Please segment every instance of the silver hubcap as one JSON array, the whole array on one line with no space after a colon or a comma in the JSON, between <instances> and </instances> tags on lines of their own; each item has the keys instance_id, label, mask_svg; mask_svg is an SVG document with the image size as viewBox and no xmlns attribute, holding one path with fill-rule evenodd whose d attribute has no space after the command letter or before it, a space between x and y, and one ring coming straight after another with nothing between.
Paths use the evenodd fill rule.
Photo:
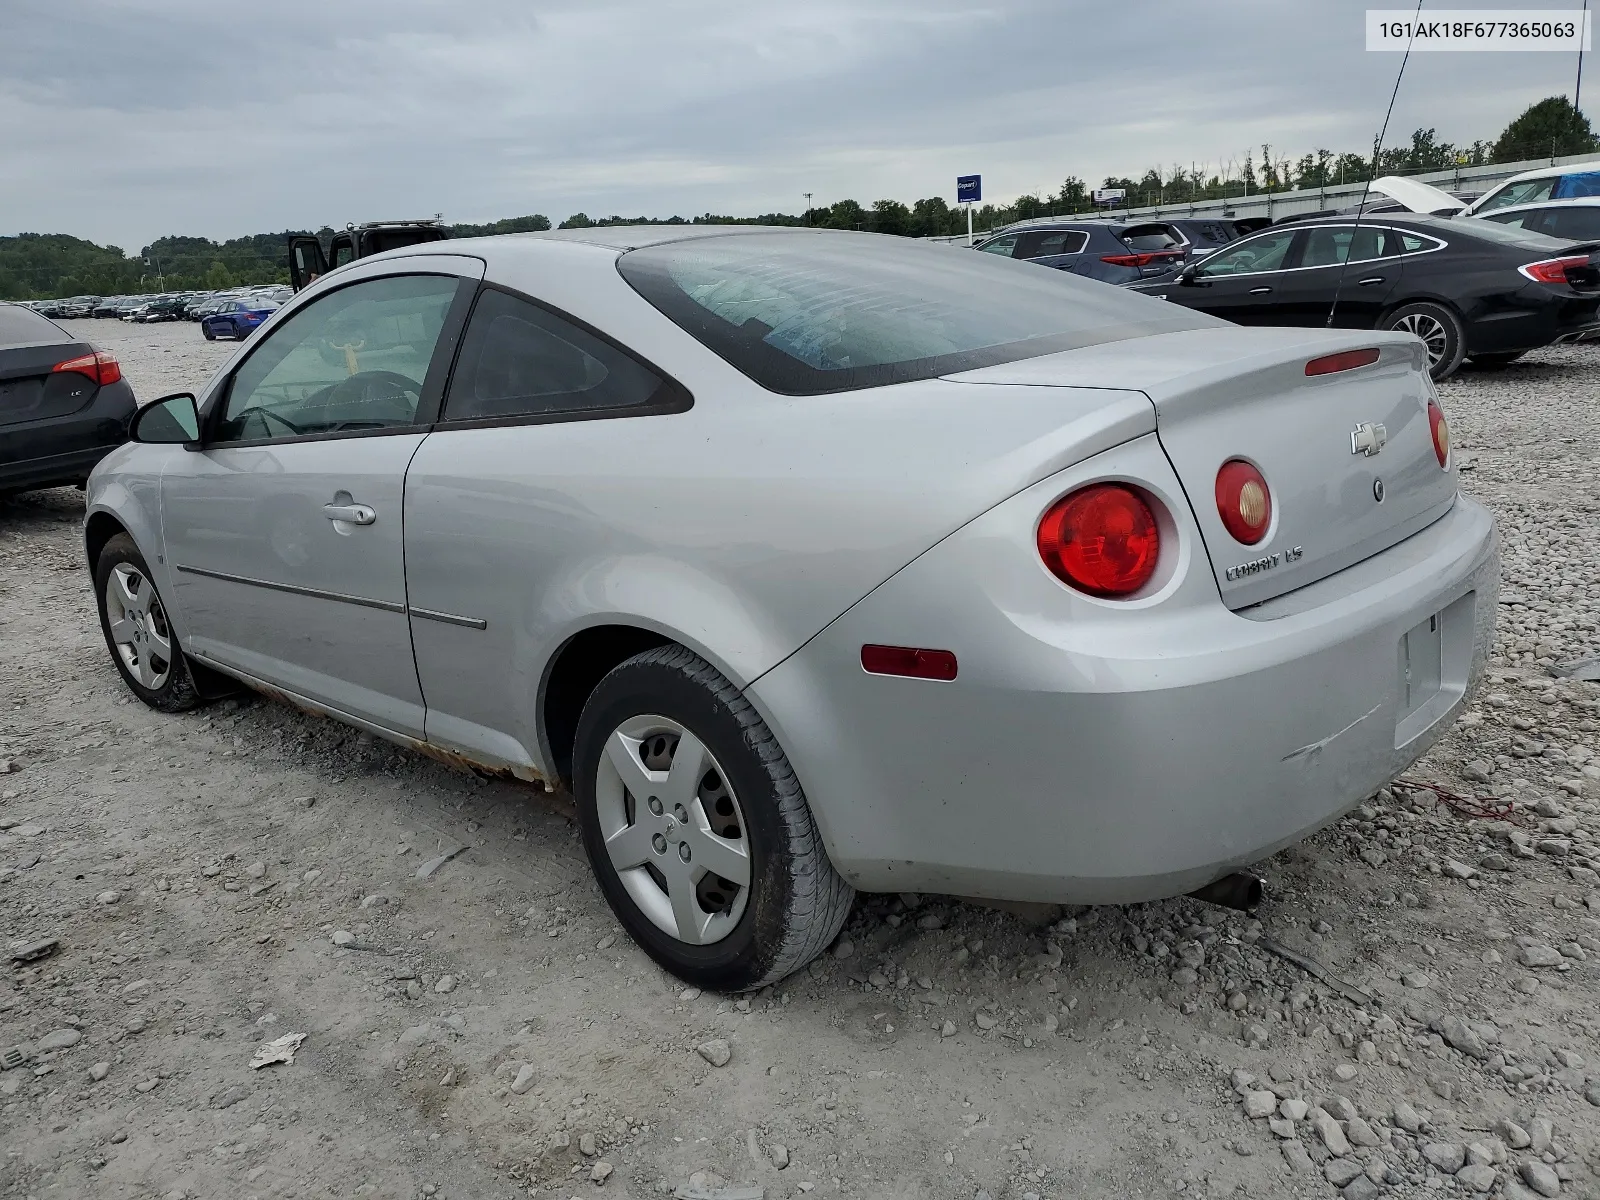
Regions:
<instances>
[{"instance_id":1,"label":"silver hubcap","mask_svg":"<svg viewBox=\"0 0 1600 1200\"><path fill-rule=\"evenodd\" d=\"M1423 341L1427 349L1430 365L1436 365L1445 355L1448 343L1448 333L1443 323L1430 315L1423 313L1411 313L1400 318L1395 324L1394 329L1413 334Z\"/></svg>"},{"instance_id":2,"label":"silver hubcap","mask_svg":"<svg viewBox=\"0 0 1600 1200\"><path fill-rule=\"evenodd\" d=\"M145 688L156 691L167 681L172 661L171 635L164 611L150 581L133 564L119 563L112 570L106 582L105 606L112 642L126 669Z\"/></svg>"},{"instance_id":3,"label":"silver hubcap","mask_svg":"<svg viewBox=\"0 0 1600 1200\"><path fill-rule=\"evenodd\" d=\"M643 715L623 723L608 738L596 780L597 815L607 854L634 903L654 925L680 941L695 945L713 944L731 934L744 912L749 894L751 871L747 827L739 804L718 763L706 747L679 723L663 716Z\"/></svg>"}]
</instances>

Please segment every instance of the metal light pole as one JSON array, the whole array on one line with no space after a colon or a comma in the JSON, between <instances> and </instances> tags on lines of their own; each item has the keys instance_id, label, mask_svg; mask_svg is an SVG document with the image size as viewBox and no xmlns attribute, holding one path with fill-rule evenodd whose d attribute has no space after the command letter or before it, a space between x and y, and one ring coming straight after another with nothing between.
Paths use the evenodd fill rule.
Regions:
<instances>
[{"instance_id":1,"label":"metal light pole","mask_svg":"<svg viewBox=\"0 0 1600 1200\"><path fill-rule=\"evenodd\" d=\"M809 226L809 215L811 208L811 202L813 193L807 192L803 194L806 204L803 216L803 224Z\"/></svg>"}]
</instances>

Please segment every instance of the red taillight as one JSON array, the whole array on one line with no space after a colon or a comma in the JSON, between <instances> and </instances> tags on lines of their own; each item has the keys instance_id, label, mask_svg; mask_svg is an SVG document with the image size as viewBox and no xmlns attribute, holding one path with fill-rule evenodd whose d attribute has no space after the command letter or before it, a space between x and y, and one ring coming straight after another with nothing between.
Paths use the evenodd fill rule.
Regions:
<instances>
[{"instance_id":1,"label":"red taillight","mask_svg":"<svg viewBox=\"0 0 1600 1200\"><path fill-rule=\"evenodd\" d=\"M1519 272L1529 279L1539 283L1557 285L1564 285L1568 283L1566 272L1570 269L1583 269L1589 267L1589 259L1587 255L1575 255L1535 262L1519 267Z\"/></svg>"},{"instance_id":2,"label":"red taillight","mask_svg":"<svg viewBox=\"0 0 1600 1200\"><path fill-rule=\"evenodd\" d=\"M861 647L861 662L863 669L869 673L946 681L954 680L957 676L957 660L952 652L944 650L868 644Z\"/></svg>"},{"instance_id":3,"label":"red taillight","mask_svg":"<svg viewBox=\"0 0 1600 1200\"><path fill-rule=\"evenodd\" d=\"M1091 595L1110 598L1128 596L1141 590L1153 577L1159 556L1160 540L1157 524L1149 504L1127 485L1104 483L1088 486L1057 501L1045 513L1038 528L1037 545L1045 566L1061 581Z\"/></svg>"},{"instance_id":4,"label":"red taillight","mask_svg":"<svg viewBox=\"0 0 1600 1200\"><path fill-rule=\"evenodd\" d=\"M1184 251L1158 251L1102 256L1102 261L1109 264L1141 268L1159 262L1170 261L1184 257Z\"/></svg>"},{"instance_id":5,"label":"red taillight","mask_svg":"<svg viewBox=\"0 0 1600 1200\"><path fill-rule=\"evenodd\" d=\"M1264 537L1271 523L1272 503L1270 491L1264 478L1258 468L1243 460L1236 459L1225 462L1217 474L1215 494L1219 515L1229 534L1237 541L1246 545L1254 545Z\"/></svg>"},{"instance_id":6,"label":"red taillight","mask_svg":"<svg viewBox=\"0 0 1600 1200\"><path fill-rule=\"evenodd\" d=\"M1303 373L1309 377L1344 371L1368 365L1379 360L1380 352L1376 347L1336 353L1307 361Z\"/></svg>"},{"instance_id":7,"label":"red taillight","mask_svg":"<svg viewBox=\"0 0 1600 1200\"><path fill-rule=\"evenodd\" d=\"M1427 408L1434 449L1441 468L1446 466L1449 458L1450 440L1448 421L1437 401L1430 399Z\"/></svg>"},{"instance_id":8,"label":"red taillight","mask_svg":"<svg viewBox=\"0 0 1600 1200\"><path fill-rule=\"evenodd\" d=\"M52 372L71 372L83 374L102 387L119 381L122 377L118 360L109 352L98 351L58 363L52 368Z\"/></svg>"}]
</instances>

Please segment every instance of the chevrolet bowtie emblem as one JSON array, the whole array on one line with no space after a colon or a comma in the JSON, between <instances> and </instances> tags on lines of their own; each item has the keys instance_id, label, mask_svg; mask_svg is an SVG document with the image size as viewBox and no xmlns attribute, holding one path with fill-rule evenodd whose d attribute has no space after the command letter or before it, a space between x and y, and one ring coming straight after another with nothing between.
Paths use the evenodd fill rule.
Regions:
<instances>
[{"instance_id":1,"label":"chevrolet bowtie emblem","mask_svg":"<svg viewBox=\"0 0 1600 1200\"><path fill-rule=\"evenodd\" d=\"M1387 433L1384 425L1367 422L1362 422L1351 432L1351 453L1371 457L1377 455L1386 443Z\"/></svg>"}]
</instances>

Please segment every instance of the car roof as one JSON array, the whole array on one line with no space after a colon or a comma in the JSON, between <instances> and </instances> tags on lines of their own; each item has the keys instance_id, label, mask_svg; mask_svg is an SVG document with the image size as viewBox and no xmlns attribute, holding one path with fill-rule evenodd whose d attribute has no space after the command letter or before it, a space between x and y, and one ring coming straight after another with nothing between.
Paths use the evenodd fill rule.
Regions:
<instances>
[{"instance_id":1,"label":"car roof","mask_svg":"<svg viewBox=\"0 0 1600 1200\"><path fill-rule=\"evenodd\" d=\"M1489 210L1497 215L1551 208L1582 207L1600 207L1600 195L1559 199L1550 199L1500 207ZM1479 219L1490 219L1487 215L1480 217L1476 214L1472 214Z\"/></svg>"},{"instance_id":2,"label":"car roof","mask_svg":"<svg viewBox=\"0 0 1600 1200\"><path fill-rule=\"evenodd\" d=\"M1522 181L1569 174L1600 172L1600 159L1584 162L1538 168L1514 175L1505 180L1500 186Z\"/></svg>"},{"instance_id":3,"label":"car roof","mask_svg":"<svg viewBox=\"0 0 1600 1200\"><path fill-rule=\"evenodd\" d=\"M815 227L704 224L646 225L603 226L496 235L489 238L469 239L472 244L495 240L531 240L574 241L624 251L673 242L708 237L780 233L798 235L825 235L860 236L856 232Z\"/></svg>"}]
</instances>

